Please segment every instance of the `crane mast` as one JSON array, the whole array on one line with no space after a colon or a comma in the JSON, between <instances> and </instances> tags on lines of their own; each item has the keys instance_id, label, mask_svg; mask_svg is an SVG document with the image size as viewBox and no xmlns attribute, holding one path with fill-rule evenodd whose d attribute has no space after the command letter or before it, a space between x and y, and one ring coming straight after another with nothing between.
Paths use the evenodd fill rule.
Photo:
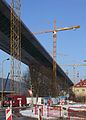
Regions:
<instances>
[{"instance_id":1,"label":"crane mast","mask_svg":"<svg viewBox=\"0 0 86 120\"><path fill-rule=\"evenodd\" d=\"M57 86L56 86L56 39L57 39L56 32L55 30L56 30L56 20L54 20L54 31L53 31L53 79L52 79L53 80L51 85L51 88L54 92L53 92L53 96L56 96L58 91L57 91ZM56 88L54 89L54 88ZM55 90L55 91L54 90Z\"/></svg>"},{"instance_id":2,"label":"crane mast","mask_svg":"<svg viewBox=\"0 0 86 120\"><path fill-rule=\"evenodd\" d=\"M80 28L79 24L78 26L73 26L69 27L59 28L57 30L56 25L56 20L54 20L54 29L53 30L49 30L37 32L32 33L36 35L39 34L52 33L53 33L53 75L52 79L53 77L51 85L51 91L52 89L51 95L55 97L56 96L57 96L59 91L58 90L57 80L55 79L57 79L56 76L56 68L57 70L56 65L56 43L57 35L56 37L57 32L62 31L70 30L75 29L76 29Z\"/></svg>"},{"instance_id":3,"label":"crane mast","mask_svg":"<svg viewBox=\"0 0 86 120\"><path fill-rule=\"evenodd\" d=\"M19 81L20 83L21 79L21 24L20 20L21 10L21 4L20 0L11 0L11 6L10 21L10 46L11 62L11 73L10 71L11 75L11 80L10 87L11 91L17 90L16 91L16 93L19 93L20 92L20 88L18 84ZM16 88L14 88L14 80L15 80L17 84Z\"/></svg>"}]
</instances>

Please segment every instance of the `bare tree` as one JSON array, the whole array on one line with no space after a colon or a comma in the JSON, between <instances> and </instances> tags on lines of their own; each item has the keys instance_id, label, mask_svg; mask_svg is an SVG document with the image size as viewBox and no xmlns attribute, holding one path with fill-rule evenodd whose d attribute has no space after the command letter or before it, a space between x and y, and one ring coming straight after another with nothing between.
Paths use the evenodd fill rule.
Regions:
<instances>
[{"instance_id":1,"label":"bare tree","mask_svg":"<svg viewBox=\"0 0 86 120\"><path fill-rule=\"evenodd\" d=\"M31 86L31 82L30 71L28 68L23 74L23 84L24 82L23 87L23 93L26 95L28 95L28 88L29 90Z\"/></svg>"}]
</instances>

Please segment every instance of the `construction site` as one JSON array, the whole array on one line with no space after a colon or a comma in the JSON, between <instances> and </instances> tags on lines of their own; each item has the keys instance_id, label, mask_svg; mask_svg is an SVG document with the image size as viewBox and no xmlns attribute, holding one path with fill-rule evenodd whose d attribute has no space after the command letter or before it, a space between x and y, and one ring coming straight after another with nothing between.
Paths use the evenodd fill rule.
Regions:
<instances>
[{"instance_id":1,"label":"construction site","mask_svg":"<svg viewBox=\"0 0 86 120\"><path fill-rule=\"evenodd\" d=\"M64 34L68 35L68 33L71 39L74 35L75 39L79 39L80 37L80 32L79 34L80 28L82 31L81 25L76 19L76 25L71 25L68 27L58 27L57 24L57 19L53 19L52 29L47 29L43 30L41 26L41 30L32 31L25 23L24 19L28 19L26 14L26 18L22 12L24 8L22 6L27 4L27 1L19 0L5 0L0 0L0 67L0 120L86 120L86 113L85 115L86 109L86 77L81 77L81 75L79 79L79 72L77 72L77 76L78 80L76 82L76 76L75 78L76 73L75 68L78 66L86 67L86 64L76 63L69 64L67 59L66 64L62 64L65 63L65 58L60 58L64 61L62 62L64 63L59 64L58 55L58 51L57 38L59 39L58 35L57 37L58 32L62 31L61 35L65 35ZM50 47L45 48L42 43L43 42L40 42L41 37L36 37L38 36L43 36L46 41L47 42L43 44L47 44L49 46L49 41L53 40L52 41L52 54L51 56L48 50L49 48ZM69 76L63 67L63 66L68 67L72 67L73 69L73 79ZM26 65L28 69L24 74L22 72L24 68L22 64ZM71 50L70 45L67 51L72 51L71 54L75 54L75 49L73 53L73 46ZM49 40L45 37L47 34L52 35L50 40ZM33 21L35 21L35 17L39 14L36 14ZM86 62L82 56L83 60L81 61ZM36 23L38 27L40 23ZM71 33L71 31L77 32L75 33ZM75 37L76 33L77 34L78 38ZM35 10L35 7L33 7L33 11ZM29 16L30 16L34 13L32 12ZM5 55L6 54L9 56L5 57ZM32 6L34 6L33 3L32 1ZM28 15L28 11L25 11L27 13ZM78 50L78 45L76 45ZM83 53L80 53L79 51L79 55ZM46 10L46 6L45 4L45 8ZM71 45L72 47L72 43L70 43ZM37 6L39 3L38 1ZM56 4L58 3L57 1ZM40 14L39 17L40 19ZM9 66L8 64L9 61Z\"/></svg>"}]
</instances>

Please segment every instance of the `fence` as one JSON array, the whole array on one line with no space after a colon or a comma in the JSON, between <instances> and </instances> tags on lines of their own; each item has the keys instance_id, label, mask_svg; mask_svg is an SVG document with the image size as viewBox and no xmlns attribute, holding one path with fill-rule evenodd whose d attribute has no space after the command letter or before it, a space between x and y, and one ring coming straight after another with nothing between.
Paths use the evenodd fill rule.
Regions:
<instances>
[{"instance_id":1,"label":"fence","mask_svg":"<svg viewBox=\"0 0 86 120\"><path fill-rule=\"evenodd\" d=\"M68 110L68 120L86 120L86 107L69 107Z\"/></svg>"},{"instance_id":2,"label":"fence","mask_svg":"<svg viewBox=\"0 0 86 120\"><path fill-rule=\"evenodd\" d=\"M37 105L33 106L35 107L35 115L38 115L38 111L40 107L42 111L42 116L51 117L61 117L62 115L61 110L61 106L53 107L48 106L44 105Z\"/></svg>"},{"instance_id":3,"label":"fence","mask_svg":"<svg viewBox=\"0 0 86 120\"><path fill-rule=\"evenodd\" d=\"M34 115L38 115L38 118L40 118L40 120L42 120L42 118L47 117L47 118L51 117L58 118L62 117L63 119L67 118L67 120L86 120L86 107L82 106L77 106L77 107L65 105L67 106L64 105L62 107L61 105L57 106L49 106L41 104L42 105L34 105Z\"/></svg>"},{"instance_id":4,"label":"fence","mask_svg":"<svg viewBox=\"0 0 86 120\"><path fill-rule=\"evenodd\" d=\"M78 107L80 106L75 107L71 107L65 106L67 107L63 106L59 106L53 107L40 105L40 106L35 106L35 114L38 115L38 111L39 107L41 107L42 112L42 116L51 117L60 118L58 117L67 118L69 120L86 120L86 107Z\"/></svg>"},{"instance_id":5,"label":"fence","mask_svg":"<svg viewBox=\"0 0 86 120\"><path fill-rule=\"evenodd\" d=\"M47 117L57 117L57 118L62 116L62 110L61 106L53 107L49 107L48 105L47 110Z\"/></svg>"}]
</instances>

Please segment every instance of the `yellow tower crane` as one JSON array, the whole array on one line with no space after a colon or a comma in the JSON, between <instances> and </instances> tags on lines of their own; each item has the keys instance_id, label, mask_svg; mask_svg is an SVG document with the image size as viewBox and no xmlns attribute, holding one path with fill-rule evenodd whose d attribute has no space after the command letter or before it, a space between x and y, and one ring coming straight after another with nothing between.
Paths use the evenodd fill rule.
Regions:
<instances>
[{"instance_id":1,"label":"yellow tower crane","mask_svg":"<svg viewBox=\"0 0 86 120\"><path fill-rule=\"evenodd\" d=\"M76 29L80 28L79 24L78 26L74 26L62 28L57 28L56 25L56 20L54 20L54 29L53 30L49 30L38 32L36 32L32 33L36 35L39 34L52 33L53 33L53 80L52 78L53 82L52 80L51 90L53 90L52 95L53 96L59 95L58 94L58 90L57 86L56 82L57 84L56 77L56 41L57 37L56 33L60 31L69 30Z\"/></svg>"},{"instance_id":2,"label":"yellow tower crane","mask_svg":"<svg viewBox=\"0 0 86 120\"><path fill-rule=\"evenodd\" d=\"M20 88L18 84L19 81L20 83L21 79L21 24L20 20L21 10L21 4L20 0L11 0L11 6L10 21L10 46L11 62L11 81L10 85L11 89L10 87L11 91L17 90L16 91L16 93L20 93ZM14 88L14 80L15 80L17 84L16 88Z\"/></svg>"}]
</instances>

